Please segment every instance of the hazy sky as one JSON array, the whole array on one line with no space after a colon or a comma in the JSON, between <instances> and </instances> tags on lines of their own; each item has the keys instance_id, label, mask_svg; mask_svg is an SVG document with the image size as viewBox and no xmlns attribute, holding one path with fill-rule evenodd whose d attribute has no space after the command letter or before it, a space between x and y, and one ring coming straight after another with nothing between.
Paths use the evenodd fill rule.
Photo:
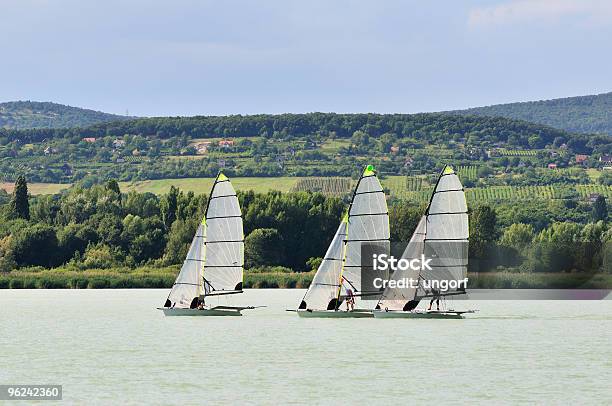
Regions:
<instances>
[{"instance_id":1,"label":"hazy sky","mask_svg":"<svg viewBox=\"0 0 612 406\"><path fill-rule=\"evenodd\" d=\"M328 111L345 112L421 112L612 91L612 0L391 1L292 0L246 1L164 0L0 0L0 101L21 100L51 101L121 114L144 115L175 115Z\"/></svg>"}]
</instances>

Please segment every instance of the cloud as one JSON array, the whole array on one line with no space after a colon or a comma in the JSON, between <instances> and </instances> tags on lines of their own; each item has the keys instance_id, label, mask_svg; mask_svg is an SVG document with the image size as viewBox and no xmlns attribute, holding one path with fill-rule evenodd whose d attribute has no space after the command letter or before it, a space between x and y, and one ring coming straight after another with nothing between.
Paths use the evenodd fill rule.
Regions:
<instances>
[{"instance_id":1,"label":"cloud","mask_svg":"<svg viewBox=\"0 0 612 406\"><path fill-rule=\"evenodd\" d=\"M612 2L605 0L515 0L492 6L478 7L469 11L468 26L477 27L532 23L554 23L569 18L574 19L577 23L589 25L608 25L612 23Z\"/></svg>"}]
</instances>

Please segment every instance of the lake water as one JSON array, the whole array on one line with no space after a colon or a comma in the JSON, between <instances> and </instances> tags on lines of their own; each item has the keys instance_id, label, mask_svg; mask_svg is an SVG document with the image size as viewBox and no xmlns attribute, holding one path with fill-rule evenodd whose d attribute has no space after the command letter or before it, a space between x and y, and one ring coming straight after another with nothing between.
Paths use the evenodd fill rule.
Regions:
<instances>
[{"instance_id":1,"label":"lake water","mask_svg":"<svg viewBox=\"0 0 612 406\"><path fill-rule=\"evenodd\" d=\"M480 312L462 320L302 319L284 309L298 305L304 290L249 290L244 294L220 298L221 303L269 306L245 312L245 317L165 317L155 308L164 302L168 290L1 290L0 295L0 384L63 384L63 404L228 404L445 404L474 403L609 404L612 393L612 301L455 301L455 308L478 308Z\"/></svg>"}]
</instances>

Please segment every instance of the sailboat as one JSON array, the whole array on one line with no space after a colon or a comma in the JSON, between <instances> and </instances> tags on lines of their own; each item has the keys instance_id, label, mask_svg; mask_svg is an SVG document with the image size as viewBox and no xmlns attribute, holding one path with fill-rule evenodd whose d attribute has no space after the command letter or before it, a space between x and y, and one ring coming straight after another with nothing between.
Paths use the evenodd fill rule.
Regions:
<instances>
[{"instance_id":1,"label":"sailboat","mask_svg":"<svg viewBox=\"0 0 612 406\"><path fill-rule=\"evenodd\" d=\"M163 307L159 308L167 316L241 316L241 311L252 307L226 306L212 306L207 304L207 300L215 296L242 293L244 256L244 241L242 215L236 193L229 179L220 172L215 180L210 193L204 218L198 227L185 260Z\"/></svg>"},{"instance_id":2,"label":"sailboat","mask_svg":"<svg viewBox=\"0 0 612 406\"><path fill-rule=\"evenodd\" d=\"M367 244L381 253L388 253L390 232L388 210L384 192L372 165L368 165L364 170L355 188L350 205L339 226L318 270L297 311L299 317L372 317L372 311L377 299L365 300L382 293L362 285L361 274L364 267L361 260L362 244ZM354 306L349 307L347 301L354 301ZM370 268L364 271L373 272Z\"/></svg>"},{"instance_id":3,"label":"sailboat","mask_svg":"<svg viewBox=\"0 0 612 406\"><path fill-rule=\"evenodd\" d=\"M391 281L415 281L400 288L394 287L385 289L374 313L375 318L463 318L463 314L475 312L473 310L461 311L450 309L421 311L416 309L422 299L443 299L448 296L465 294L465 284L457 284L453 287L444 290L440 289L440 281L466 281L467 274L469 229L467 207L464 190L459 178L451 166L445 166L437 181L425 214L420 220L411 239L402 256L402 259L431 258L430 269L397 269L391 277Z\"/></svg>"}]
</instances>

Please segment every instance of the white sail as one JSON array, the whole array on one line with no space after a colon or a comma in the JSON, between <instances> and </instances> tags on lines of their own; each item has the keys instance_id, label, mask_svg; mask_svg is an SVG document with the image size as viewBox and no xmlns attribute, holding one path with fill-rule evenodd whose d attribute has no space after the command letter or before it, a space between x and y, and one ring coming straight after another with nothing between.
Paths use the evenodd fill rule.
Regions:
<instances>
[{"instance_id":1,"label":"white sail","mask_svg":"<svg viewBox=\"0 0 612 406\"><path fill-rule=\"evenodd\" d=\"M209 199L205 217L206 225L206 255L203 274L204 280L204 295L214 292L233 291L242 291L244 256L244 247L243 224L238 199L235 191L228 178L221 173L217 178Z\"/></svg>"},{"instance_id":2,"label":"white sail","mask_svg":"<svg viewBox=\"0 0 612 406\"><path fill-rule=\"evenodd\" d=\"M435 280L440 281L462 280L467 276L469 227L468 223L467 206L463 187L457 175L450 166L446 166L441 174L435 187L426 213L421 219L402 257L406 259L420 258L422 254L431 259L430 265L432 270L398 270L393 273L391 280L419 281L419 287L386 288L378 305L379 309L398 310L411 310L417 305L420 298L432 294L432 290L425 285ZM437 292L441 295L461 293L462 289L450 289L444 292Z\"/></svg>"},{"instance_id":3,"label":"white sail","mask_svg":"<svg viewBox=\"0 0 612 406\"><path fill-rule=\"evenodd\" d=\"M303 299L299 307L301 309L335 310L337 302L340 278L344 256L346 234L348 222L348 214L340 224L336 233Z\"/></svg>"},{"instance_id":4,"label":"white sail","mask_svg":"<svg viewBox=\"0 0 612 406\"><path fill-rule=\"evenodd\" d=\"M205 217L197 230L186 258L165 303L165 307L182 308L196 308L200 297L225 291L240 291L242 288L244 259L243 226L239 204L235 191L228 179L223 174L219 174L213 185L206 210Z\"/></svg>"},{"instance_id":5,"label":"white sail","mask_svg":"<svg viewBox=\"0 0 612 406\"><path fill-rule=\"evenodd\" d=\"M198 228L192 242L186 258L176 279L166 302L165 307L183 308L191 308L196 303L200 293L203 289L203 281L202 276L204 253L204 233L205 225L201 224Z\"/></svg>"},{"instance_id":6,"label":"white sail","mask_svg":"<svg viewBox=\"0 0 612 406\"><path fill-rule=\"evenodd\" d=\"M410 306L410 302L414 300L417 293L416 285L419 280L420 270L408 269L399 269L392 273L390 280L398 282L402 280L407 281L414 281L414 286L409 285L399 288L392 288L386 287L379 303L377 307L384 310L409 310ZM423 253L423 243L425 239L426 231L426 217L422 216L401 258L409 260L420 258Z\"/></svg>"},{"instance_id":7,"label":"white sail","mask_svg":"<svg viewBox=\"0 0 612 406\"><path fill-rule=\"evenodd\" d=\"M421 274L423 281L458 281L467 278L469 228L468 221L467 206L463 187L457 175L450 166L446 166L439 178L433 193L426 215L426 234L424 242L424 253L427 258L432 258L430 265L432 270L424 270ZM441 294L453 294L463 291L465 286L461 289L448 289Z\"/></svg>"},{"instance_id":8,"label":"white sail","mask_svg":"<svg viewBox=\"0 0 612 406\"><path fill-rule=\"evenodd\" d=\"M355 308L373 308L376 302L371 295L379 293L371 286L362 286L361 276L363 271L373 274L372 261L369 257L362 262L362 245L367 244L380 254L384 253L388 254L390 249L390 232L388 210L384 192L382 187L372 167L368 166L364 171L356 187L348 213L348 230L346 242L345 262L342 273L342 285L340 297L346 296L349 288L356 296ZM379 275L384 279L388 277L387 273ZM361 269L366 266L370 269Z\"/></svg>"}]
</instances>

